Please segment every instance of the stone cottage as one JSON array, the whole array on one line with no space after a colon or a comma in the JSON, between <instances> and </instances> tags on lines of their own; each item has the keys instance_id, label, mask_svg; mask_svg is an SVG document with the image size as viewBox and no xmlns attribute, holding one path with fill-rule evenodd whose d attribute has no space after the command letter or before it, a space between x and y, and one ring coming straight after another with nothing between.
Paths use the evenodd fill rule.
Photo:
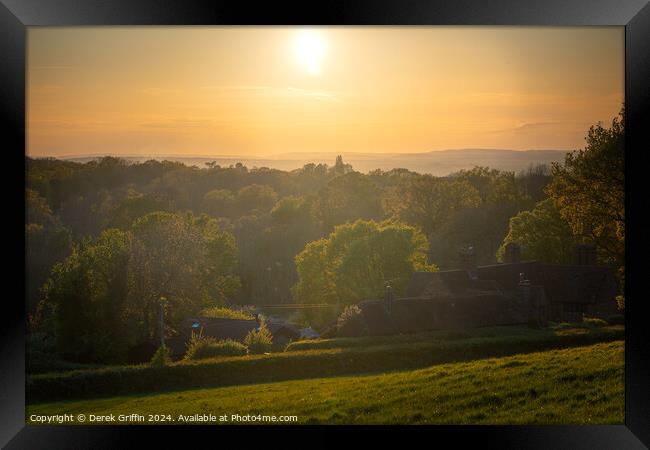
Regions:
<instances>
[{"instance_id":1,"label":"stone cottage","mask_svg":"<svg viewBox=\"0 0 650 450\"><path fill-rule=\"evenodd\" d=\"M388 294L384 300L372 300L359 303L368 333L372 335L415 332L439 329L452 329L529 323L543 326L548 320L561 321L579 321L584 316L605 318L617 313L615 298L618 293L617 282L611 269L596 265L595 247L582 245L575 248L575 263L570 265L545 264L537 261L520 261L520 249L515 243L506 248L505 263L483 266L476 266L475 255L471 248L461 253L461 269L435 272L414 272L406 291L404 298L394 299Z\"/></svg>"}]
</instances>

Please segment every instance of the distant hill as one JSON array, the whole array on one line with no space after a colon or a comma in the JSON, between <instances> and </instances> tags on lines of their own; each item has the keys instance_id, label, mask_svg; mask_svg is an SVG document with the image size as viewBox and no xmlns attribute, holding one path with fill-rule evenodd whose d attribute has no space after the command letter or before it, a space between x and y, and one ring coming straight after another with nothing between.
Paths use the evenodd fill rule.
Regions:
<instances>
[{"instance_id":1,"label":"distant hill","mask_svg":"<svg viewBox=\"0 0 650 450\"><path fill-rule=\"evenodd\" d=\"M492 168L517 172L526 168L532 164L549 164L554 161L562 161L567 151L563 150L529 150L521 151L498 149L460 149L456 150L443 150L418 153L341 153L345 162L351 164L357 171L368 172L376 169L389 170L396 168L403 168L421 173L429 173L439 177L463 169L469 169L475 166L488 166ZM264 157L208 156L119 156L131 162L141 162L152 159L175 161L204 168L206 163L214 161L220 166L229 166L240 162L249 168L258 167L265 167L283 170L291 170L299 168L308 163L323 163L332 166L338 153L285 153ZM89 155L60 158L73 161L86 162L97 158L101 155Z\"/></svg>"}]
</instances>

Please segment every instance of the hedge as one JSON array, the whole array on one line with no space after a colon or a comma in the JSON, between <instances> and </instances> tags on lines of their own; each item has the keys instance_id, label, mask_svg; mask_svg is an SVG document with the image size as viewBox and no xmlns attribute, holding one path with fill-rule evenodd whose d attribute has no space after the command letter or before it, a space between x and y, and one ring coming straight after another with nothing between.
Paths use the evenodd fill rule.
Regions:
<instances>
[{"instance_id":1,"label":"hedge","mask_svg":"<svg viewBox=\"0 0 650 450\"><path fill-rule=\"evenodd\" d=\"M618 340L624 337L624 329L610 330L604 329L598 333L570 334L562 336L551 335L479 337L471 339L337 349L305 351L213 359L196 362L183 362L163 367L152 367L147 365L110 367L99 369L33 375L27 379L26 390L27 403L33 403L71 399L94 398L208 387L214 387L286 380L322 377L425 367L440 363L508 355Z\"/></svg>"}]
</instances>

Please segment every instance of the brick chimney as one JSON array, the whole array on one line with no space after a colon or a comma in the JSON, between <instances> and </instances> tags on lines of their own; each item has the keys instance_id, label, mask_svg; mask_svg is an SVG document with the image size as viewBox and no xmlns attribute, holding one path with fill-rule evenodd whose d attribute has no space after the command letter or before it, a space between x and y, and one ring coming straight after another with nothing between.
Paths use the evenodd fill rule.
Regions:
<instances>
[{"instance_id":1,"label":"brick chimney","mask_svg":"<svg viewBox=\"0 0 650 450\"><path fill-rule=\"evenodd\" d=\"M523 303L529 304L531 299L531 285L530 281L526 278L525 273L519 273L519 281L517 289L520 301L525 302Z\"/></svg>"},{"instance_id":2,"label":"brick chimney","mask_svg":"<svg viewBox=\"0 0 650 450\"><path fill-rule=\"evenodd\" d=\"M516 242L511 242L506 245L505 250L504 259L504 263L519 263L521 260L521 247Z\"/></svg>"},{"instance_id":3,"label":"brick chimney","mask_svg":"<svg viewBox=\"0 0 650 450\"><path fill-rule=\"evenodd\" d=\"M592 266L597 265L596 248L595 244L577 244L574 248L574 264L579 265L588 266Z\"/></svg>"}]
</instances>

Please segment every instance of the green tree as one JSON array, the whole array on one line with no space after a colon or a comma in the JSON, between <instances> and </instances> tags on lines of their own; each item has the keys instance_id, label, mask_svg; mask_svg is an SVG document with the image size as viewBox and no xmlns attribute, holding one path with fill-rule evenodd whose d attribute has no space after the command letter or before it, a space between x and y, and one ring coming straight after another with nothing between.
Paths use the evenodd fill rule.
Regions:
<instances>
[{"instance_id":1,"label":"green tree","mask_svg":"<svg viewBox=\"0 0 650 450\"><path fill-rule=\"evenodd\" d=\"M625 217L624 122L624 109L621 109L618 117L613 120L610 128L604 128L600 123L590 128L586 140L586 148L567 154L563 164L553 163L552 168L553 179L545 190L553 200L560 214L571 227L573 234L584 240L596 243L601 261L616 265L623 273L625 254Z\"/></svg>"},{"instance_id":2,"label":"green tree","mask_svg":"<svg viewBox=\"0 0 650 450\"><path fill-rule=\"evenodd\" d=\"M307 244L304 250L295 256L295 263L299 282L291 289L294 300L298 303L337 303L336 289L333 263L330 259L328 252L329 242L327 239L321 239Z\"/></svg>"},{"instance_id":3,"label":"green tree","mask_svg":"<svg viewBox=\"0 0 650 450\"><path fill-rule=\"evenodd\" d=\"M240 189L237 193L235 204L236 208L240 215L242 215L256 211L265 212L269 211L275 204L278 198L277 194L272 187L265 185L251 184Z\"/></svg>"},{"instance_id":4,"label":"green tree","mask_svg":"<svg viewBox=\"0 0 650 450\"><path fill-rule=\"evenodd\" d=\"M305 197L287 196L279 200L272 209L270 213L275 222L281 225L289 225L298 222L306 222L311 220L311 205Z\"/></svg>"},{"instance_id":5,"label":"green tree","mask_svg":"<svg viewBox=\"0 0 650 450\"><path fill-rule=\"evenodd\" d=\"M231 217L234 209L235 201L235 197L231 191L226 189L216 189L208 192L203 196L203 210L208 214L214 217Z\"/></svg>"},{"instance_id":6,"label":"green tree","mask_svg":"<svg viewBox=\"0 0 650 450\"><path fill-rule=\"evenodd\" d=\"M56 337L58 353L67 359L100 362L123 362L128 346L134 343L132 330L129 325L127 300L128 290L128 269L132 238L130 234L116 229L106 230L94 241L86 241L75 248L70 256L55 266L44 290L45 297L44 301L48 310L53 312L51 319Z\"/></svg>"},{"instance_id":7,"label":"green tree","mask_svg":"<svg viewBox=\"0 0 650 450\"><path fill-rule=\"evenodd\" d=\"M142 194L132 189L130 189L122 200L117 203L117 204L107 216L104 226L104 228L118 228L124 230L130 229L135 219L152 212L159 211L170 211L172 208L170 202L158 196Z\"/></svg>"},{"instance_id":8,"label":"green tree","mask_svg":"<svg viewBox=\"0 0 650 450\"><path fill-rule=\"evenodd\" d=\"M443 216L442 223L430 236L430 258L443 268L459 268L459 250L472 246L475 250L478 264L492 264L496 262L495 255L507 232L510 218L522 211L531 208L531 201L512 172L506 172L485 167L475 167L470 170L462 170L450 176L451 180L469 185L477 193L480 200L470 207L458 208Z\"/></svg>"},{"instance_id":9,"label":"green tree","mask_svg":"<svg viewBox=\"0 0 650 450\"><path fill-rule=\"evenodd\" d=\"M520 210L513 205L484 204L478 207L460 210L439 227L430 237L430 260L436 263L442 269L455 269L459 268L460 261L459 257L460 251L470 246L474 248L478 265L496 264L496 253L508 231L508 223L513 214L517 214Z\"/></svg>"},{"instance_id":10,"label":"green tree","mask_svg":"<svg viewBox=\"0 0 650 450\"><path fill-rule=\"evenodd\" d=\"M357 172L351 172L334 178L323 188L319 191L316 210L323 225L323 232L331 232L335 226L341 224L359 219L381 220L384 215L381 203L381 191L369 177Z\"/></svg>"},{"instance_id":11,"label":"green tree","mask_svg":"<svg viewBox=\"0 0 650 450\"><path fill-rule=\"evenodd\" d=\"M171 327L189 315L195 313L204 307L222 303L239 288L239 280L232 272L237 260L237 249L232 235L219 229L216 221L204 215L196 217L190 213L185 214L161 212L155 212L142 217L135 222L132 230L135 240L130 270L131 286L130 292L133 304L140 313L140 329L144 332L143 339L153 339L158 333L156 325L161 298L165 298L165 320Z\"/></svg>"},{"instance_id":12,"label":"green tree","mask_svg":"<svg viewBox=\"0 0 650 450\"><path fill-rule=\"evenodd\" d=\"M524 170L520 171L517 175L516 180L517 184L530 199L536 203L547 198L544 189L547 186L551 179L551 169L549 165L543 164L531 164Z\"/></svg>"},{"instance_id":13,"label":"green tree","mask_svg":"<svg viewBox=\"0 0 650 450\"><path fill-rule=\"evenodd\" d=\"M525 202L528 198L519 184L513 172L503 171L486 167L477 166L469 170L462 170L452 175L451 178L456 180L465 181L476 189L481 199L481 203L486 204L504 204L521 202Z\"/></svg>"},{"instance_id":14,"label":"green tree","mask_svg":"<svg viewBox=\"0 0 650 450\"><path fill-rule=\"evenodd\" d=\"M41 288L45 282L53 266L70 254L72 246L70 231L61 224L59 220L52 212L45 199L34 190L26 189L25 255L26 259L26 300L28 313L33 315L36 311L37 304L41 299Z\"/></svg>"},{"instance_id":15,"label":"green tree","mask_svg":"<svg viewBox=\"0 0 650 450\"><path fill-rule=\"evenodd\" d=\"M521 212L510 220L509 231L497 253L498 260L502 262L505 252L505 246L509 243L518 243L522 249L522 255L525 259L542 261L548 263L567 264L571 263L573 254L573 247L577 242L568 223L564 219L556 208L552 199L547 199L537 204L532 211Z\"/></svg>"},{"instance_id":16,"label":"green tree","mask_svg":"<svg viewBox=\"0 0 650 450\"><path fill-rule=\"evenodd\" d=\"M456 213L461 210L478 206L481 200L478 190L465 180L458 180L439 178L428 175L424 175L419 177L411 179L397 187L392 197L386 201L386 209L404 222L420 227L428 237Z\"/></svg>"},{"instance_id":17,"label":"green tree","mask_svg":"<svg viewBox=\"0 0 650 450\"><path fill-rule=\"evenodd\" d=\"M166 326L173 328L179 321L205 307L222 303L239 289L239 279L232 274L237 261L237 249L232 235L219 229L215 221L204 215L195 218L191 213L181 214L155 211L136 220L130 232L113 229L104 230L95 240L87 239L77 246L69 257L55 266L45 289L45 298L42 310L48 318L49 329L56 335L58 353L66 359L109 363L125 362L128 349L132 346L159 338L158 323L159 308L163 299Z\"/></svg>"},{"instance_id":18,"label":"green tree","mask_svg":"<svg viewBox=\"0 0 650 450\"><path fill-rule=\"evenodd\" d=\"M426 263L428 244L426 237L415 228L395 221L378 222L358 220L354 223L337 226L327 239L311 242L296 258L296 265L300 281L293 288L294 299L298 302L354 303L364 299L381 297L388 282L397 294L401 296L413 271L431 271L437 268Z\"/></svg>"},{"instance_id":19,"label":"green tree","mask_svg":"<svg viewBox=\"0 0 650 450\"><path fill-rule=\"evenodd\" d=\"M444 268L458 268L458 251L471 245L476 249L478 264L490 264L495 262L495 254L506 233L510 217L529 206L530 200L517 183L514 173L501 171L484 167L476 167L470 170L462 170L447 177L436 177L429 175L418 175L402 174L404 181L395 187L389 189L390 193L384 200L385 210L405 222L419 227L427 236L430 243L429 260Z\"/></svg>"}]
</instances>

